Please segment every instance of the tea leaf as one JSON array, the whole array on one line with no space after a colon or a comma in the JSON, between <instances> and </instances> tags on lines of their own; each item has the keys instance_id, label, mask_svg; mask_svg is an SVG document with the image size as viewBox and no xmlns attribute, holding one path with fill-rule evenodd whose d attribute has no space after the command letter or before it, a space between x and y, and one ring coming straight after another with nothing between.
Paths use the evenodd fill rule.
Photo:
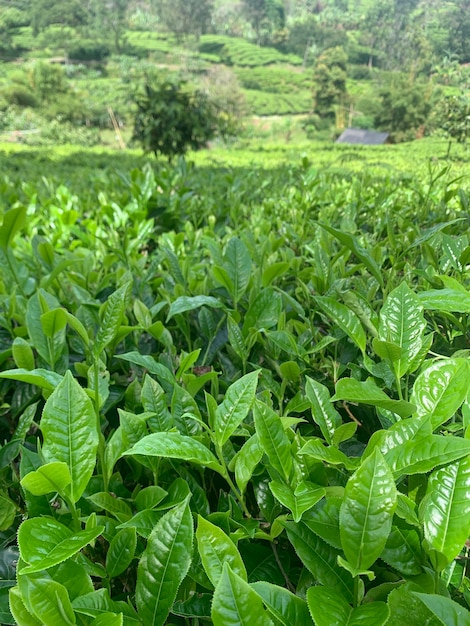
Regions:
<instances>
[{"instance_id":1,"label":"tea leaf","mask_svg":"<svg viewBox=\"0 0 470 626\"><path fill-rule=\"evenodd\" d=\"M246 418L252 406L254 399L258 382L259 371L254 371L244 376L229 387L226 393L223 402L216 408L215 419L213 428L216 441L219 446L223 446L245 418Z\"/></svg>"},{"instance_id":2,"label":"tea leaf","mask_svg":"<svg viewBox=\"0 0 470 626\"><path fill-rule=\"evenodd\" d=\"M42 451L45 460L49 462L59 461L67 464L72 479L71 490L71 495L74 502L78 501L89 482L95 466L98 443L98 435L96 429L96 416L91 401L85 392L68 371L63 379L46 402L40 424L44 439Z\"/></svg>"},{"instance_id":3,"label":"tea leaf","mask_svg":"<svg viewBox=\"0 0 470 626\"><path fill-rule=\"evenodd\" d=\"M135 444L131 449L124 452L124 456L129 455L137 455L172 458L184 460L205 466L217 472L223 472L223 469L213 454L204 444L200 443L197 439L174 432L169 432L165 433L156 433L148 435Z\"/></svg>"},{"instance_id":4,"label":"tea leaf","mask_svg":"<svg viewBox=\"0 0 470 626\"><path fill-rule=\"evenodd\" d=\"M342 546L348 562L356 569L367 570L381 554L391 530L393 514L396 507L397 493L392 473L380 452L376 449L361 465L350 478L346 486L344 499L340 511L340 533Z\"/></svg>"},{"instance_id":5,"label":"tea leaf","mask_svg":"<svg viewBox=\"0 0 470 626\"><path fill-rule=\"evenodd\" d=\"M273 626L273 623L265 611L260 596L241 578L231 570L229 564L224 562L223 572L215 590L212 605L211 615L214 626Z\"/></svg>"},{"instance_id":6,"label":"tea leaf","mask_svg":"<svg viewBox=\"0 0 470 626\"><path fill-rule=\"evenodd\" d=\"M263 581L251 583L251 586L262 599L271 614L284 626L291 626L295 624L306 626L312 624L307 605L305 601L285 588Z\"/></svg>"},{"instance_id":7,"label":"tea leaf","mask_svg":"<svg viewBox=\"0 0 470 626\"><path fill-rule=\"evenodd\" d=\"M161 626L165 624L179 588L189 569L193 539L193 522L187 499L185 501L164 515L157 523L149 538L138 567L136 591L136 601L139 617L146 626Z\"/></svg>"},{"instance_id":8,"label":"tea leaf","mask_svg":"<svg viewBox=\"0 0 470 626\"><path fill-rule=\"evenodd\" d=\"M429 478L427 490L420 511L424 529L424 535L431 548L445 555L449 562L457 556L464 545L470 533L470 457L466 456L458 461L449 464L433 472Z\"/></svg>"},{"instance_id":9,"label":"tea leaf","mask_svg":"<svg viewBox=\"0 0 470 626\"><path fill-rule=\"evenodd\" d=\"M317 626L335 626L341 624L348 624L348 626L382 626L387 623L390 613L386 604L382 602L374 602L353 608L343 598L330 589L325 587L311 587L307 593L307 598L308 606Z\"/></svg>"},{"instance_id":10,"label":"tea leaf","mask_svg":"<svg viewBox=\"0 0 470 626\"><path fill-rule=\"evenodd\" d=\"M247 577L245 566L236 546L223 530L198 515L198 526L196 532L197 544L202 564L207 575L215 587L222 575L224 562L228 564L233 572L246 581Z\"/></svg>"}]
</instances>

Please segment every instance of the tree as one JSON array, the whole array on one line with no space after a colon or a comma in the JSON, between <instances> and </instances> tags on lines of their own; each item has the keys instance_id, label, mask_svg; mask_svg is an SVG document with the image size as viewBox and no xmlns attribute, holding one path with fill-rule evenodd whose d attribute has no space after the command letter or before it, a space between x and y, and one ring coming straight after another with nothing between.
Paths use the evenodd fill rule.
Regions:
<instances>
[{"instance_id":1,"label":"tree","mask_svg":"<svg viewBox=\"0 0 470 626\"><path fill-rule=\"evenodd\" d=\"M156 155L161 154L171 159L175 156L184 154L189 148L197 150L206 146L207 142L218 134L219 130L218 114L206 94L200 91L190 91L184 82L175 83L166 81L154 87L147 83L144 88L144 93L136 97L137 112L134 123L133 140L139 142L146 152L152 152Z\"/></svg>"},{"instance_id":2,"label":"tree","mask_svg":"<svg viewBox=\"0 0 470 626\"><path fill-rule=\"evenodd\" d=\"M465 92L457 96L446 96L438 103L437 120L440 128L449 138L448 156L450 152L452 139L465 145L470 135L470 98Z\"/></svg>"},{"instance_id":3,"label":"tree","mask_svg":"<svg viewBox=\"0 0 470 626\"><path fill-rule=\"evenodd\" d=\"M274 33L285 27L285 12L283 4L277 0L243 0L243 13L255 32L256 38L258 45L262 44L264 40L271 40Z\"/></svg>"},{"instance_id":4,"label":"tree","mask_svg":"<svg viewBox=\"0 0 470 626\"><path fill-rule=\"evenodd\" d=\"M127 12L129 4L129 0L91 0L88 4L88 23L90 39L97 41L109 41L114 49L117 53L121 52L125 42L127 23Z\"/></svg>"},{"instance_id":5,"label":"tree","mask_svg":"<svg viewBox=\"0 0 470 626\"><path fill-rule=\"evenodd\" d=\"M403 77L399 77L389 86L383 88L380 92L381 105L374 121L377 128L390 132L391 140L397 142L411 140L422 134L431 109L431 95L428 85L415 84Z\"/></svg>"},{"instance_id":6,"label":"tree","mask_svg":"<svg viewBox=\"0 0 470 626\"><path fill-rule=\"evenodd\" d=\"M323 54L318 57L314 72L314 112L321 118L333 120L335 119L337 107L344 107L346 103L347 92L346 83L347 74L346 70L347 58L346 53L342 47L336 47L325 50Z\"/></svg>"},{"instance_id":7,"label":"tree","mask_svg":"<svg viewBox=\"0 0 470 626\"><path fill-rule=\"evenodd\" d=\"M206 33L209 26L213 9L213 0L155 0L155 8L160 20L165 27L176 36L179 41L188 36L195 36L197 40L200 35Z\"/></svg>"}]
</instances>

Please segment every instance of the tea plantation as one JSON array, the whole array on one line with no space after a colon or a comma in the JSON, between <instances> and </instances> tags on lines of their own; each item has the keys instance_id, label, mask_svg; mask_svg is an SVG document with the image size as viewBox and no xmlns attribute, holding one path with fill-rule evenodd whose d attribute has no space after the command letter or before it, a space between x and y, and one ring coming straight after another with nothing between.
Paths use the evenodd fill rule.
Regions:
<instances>
[{"instance_id":1,"label":"tea plantation","mask_svg":"<svg viewBox=\"0 0 470 626\"><path fill-rule=\"evenodd\" d=\"M339 624L407 626L470 625L470 592L467 568L470 522L469 209L468 154L457 148L446 161L446 142L426 141L374 148L305 144L293 148L262 141L206 150L170 165L144 159L140 153L64 148L52 150L2 146L0 156L0 624L97 625L333 626Z\"/></svg>"}]
</instances>

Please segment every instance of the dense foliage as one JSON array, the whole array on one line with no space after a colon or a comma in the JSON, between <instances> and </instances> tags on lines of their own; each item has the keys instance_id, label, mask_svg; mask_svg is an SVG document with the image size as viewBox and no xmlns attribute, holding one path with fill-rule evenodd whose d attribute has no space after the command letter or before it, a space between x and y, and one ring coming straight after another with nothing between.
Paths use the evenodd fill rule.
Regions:
<instances>
[{"instance_id":1,"label":"dense foliage","mask_svg":"<svg viewBox=\"0 0 470 626\"><path fill-rule=\"evenodd\" d=\"M54 172L35 183L1 182L3 216L0 231L0 429L1 555L0 622L7 624L127 624L304 625L330 626L350 621L373 626L466 624L470 621L466 547L470 515L468 316L468 185L441 166L431 165L424 178L318 171L306 157L299 165L271 170L230 168L198 170L181 161L173 167L147 165L114 173L108 160L106 173L62 174L68 185L54 183Z\"/></svg>"}]
</instances>

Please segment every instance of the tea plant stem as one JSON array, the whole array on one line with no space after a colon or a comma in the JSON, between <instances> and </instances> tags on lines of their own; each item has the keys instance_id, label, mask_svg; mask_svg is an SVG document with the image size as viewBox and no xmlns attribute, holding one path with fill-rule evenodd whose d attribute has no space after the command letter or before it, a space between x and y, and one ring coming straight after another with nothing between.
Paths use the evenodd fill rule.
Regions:
<instances>
[{"instance_id":1,"label":"tea plant stem","mask_svg":"<svg viewBox=\"0 0 470 626\"><path fill-rule=\"evenodd\" d=\"M231 478L226 465L222 452L221 446L216 445L216 450L218 458L223 468L223 472L220 472L223 477L229 485L240 504L244 513L247 517L251 517L251 515L247 508L243 497L241 493L237 488Z\"/></svg>"},{"instance_id":2,"label":"tea plant stem","mask_svg":"<svg viewBox=\"0 0 470 626\"><path fill-rule=\"evenodd\" d=\"M353 603L354 607L356 607L360 604L359 593L359 580L360 580L359 576L355 576L354 579L354 596Z\"/></svg>"},{"instance_id":3,"label":"tea plant stem","mask_svg":"<svg viewBox=\"0 0 470 626\"><path fill-rule=\"evenodd\" d=\"M286 572L280 560L275 542L271 542L271 545L276 562L282 575L283 576L286 583L287 588L293 593L295 593L295 588L290 581Z\"/></svg>"}]
</instances>

